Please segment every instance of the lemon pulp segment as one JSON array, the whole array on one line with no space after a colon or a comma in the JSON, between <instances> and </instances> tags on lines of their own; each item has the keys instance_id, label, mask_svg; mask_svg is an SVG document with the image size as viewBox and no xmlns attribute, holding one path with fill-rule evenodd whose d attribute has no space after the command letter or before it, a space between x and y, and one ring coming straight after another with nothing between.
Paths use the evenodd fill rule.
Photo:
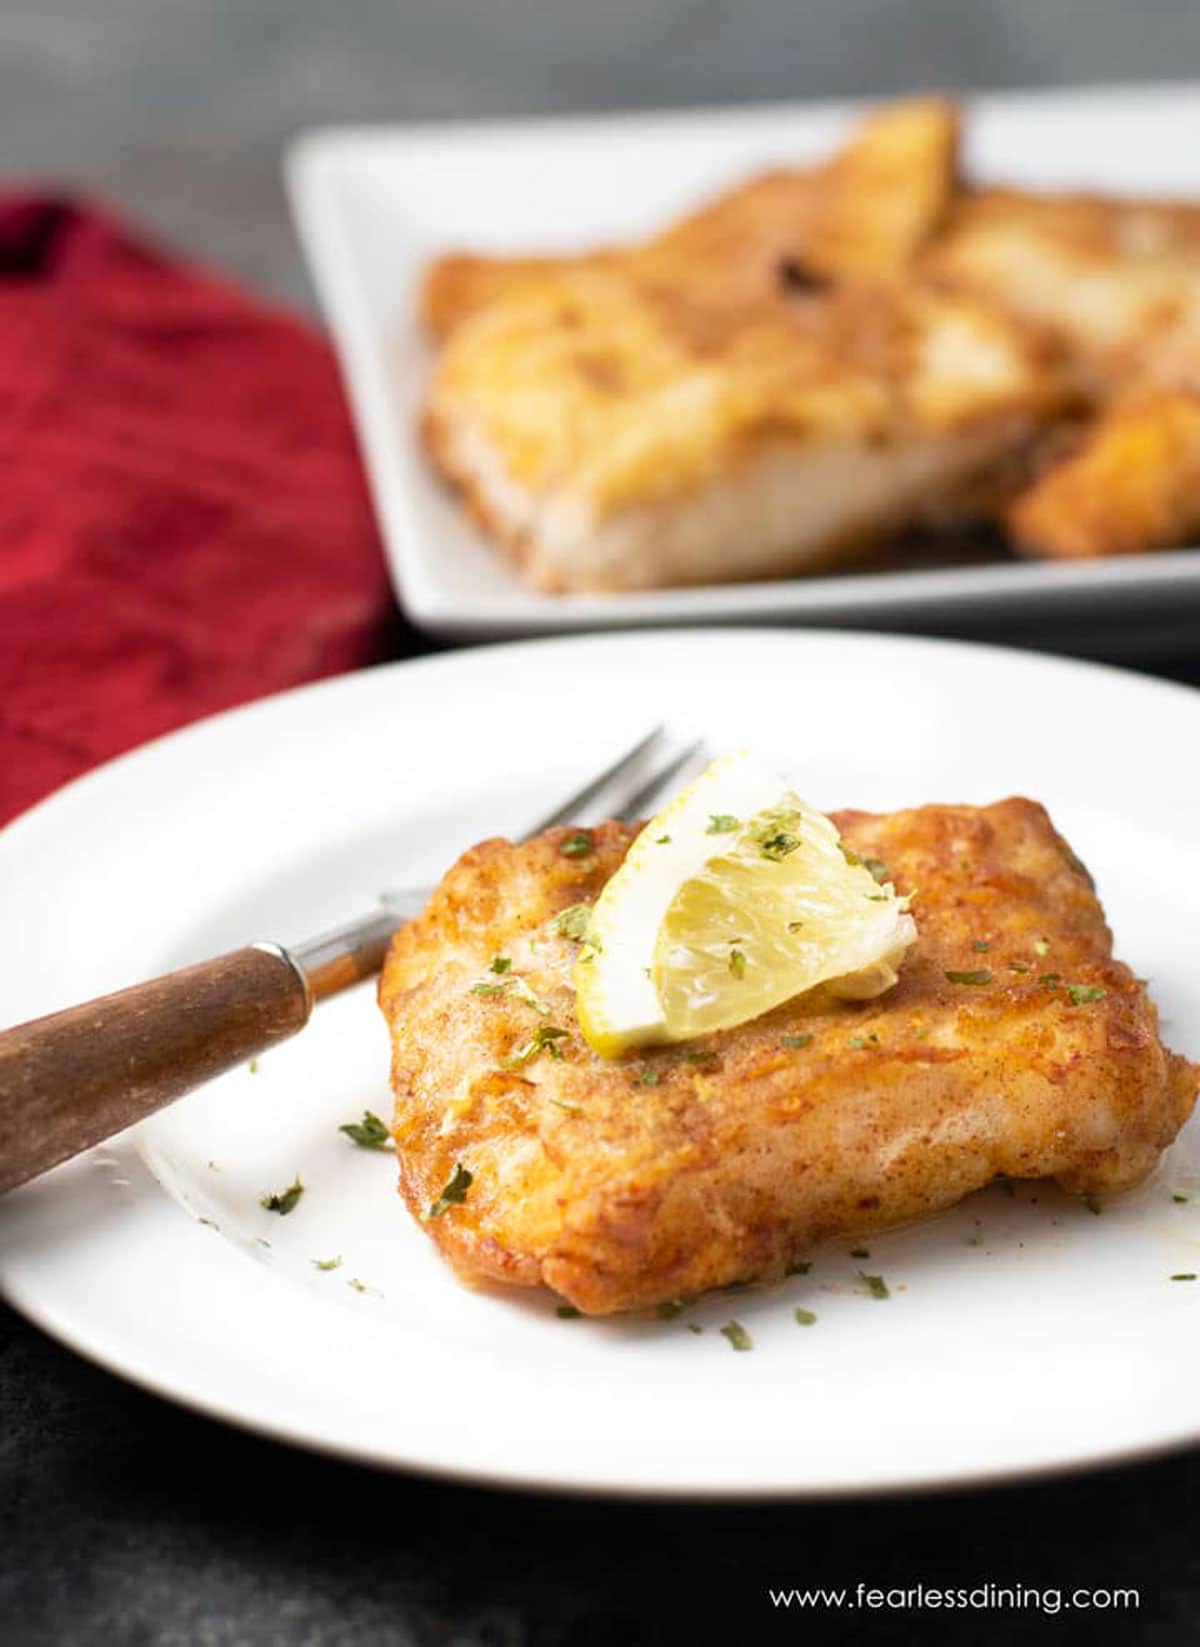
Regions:
<instances>
[{"instance_id":1,"label":"lemon pulp segment","mask_svg":"<svg viewBox=\"0 0 1200 1647\"><path fill-rule=\"evenodd\" d=\"M904 952L916 937L915 923L890 883L843 851L835 826L789 791L771 768L745 752L716 761L643 829L593 907L588 938L575 965L578 1017L585 1039L602 1056L614 1057L639 1046L683 1040L747 1021L822 983L846 998L868 998L894 985Z\"/></svg>"}]
</instances>

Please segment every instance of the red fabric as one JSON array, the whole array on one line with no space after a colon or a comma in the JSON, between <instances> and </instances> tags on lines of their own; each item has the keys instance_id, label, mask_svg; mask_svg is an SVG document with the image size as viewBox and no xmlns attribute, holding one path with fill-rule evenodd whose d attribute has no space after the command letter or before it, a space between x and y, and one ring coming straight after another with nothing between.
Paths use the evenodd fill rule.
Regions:
<instances>
[{"instance_id":1,"label":"red fabric","mask_svg":"<svg viewBox=\"0 0 1200 1647\"><path fill-rule=\"evenodd\" d=\"M0 822L99 760L209 712L376 658L391 605L385 570L331 353L315 331L206 273L170 260L97 211L49 200L0 195Z\"/></svg>"}]
</instances>

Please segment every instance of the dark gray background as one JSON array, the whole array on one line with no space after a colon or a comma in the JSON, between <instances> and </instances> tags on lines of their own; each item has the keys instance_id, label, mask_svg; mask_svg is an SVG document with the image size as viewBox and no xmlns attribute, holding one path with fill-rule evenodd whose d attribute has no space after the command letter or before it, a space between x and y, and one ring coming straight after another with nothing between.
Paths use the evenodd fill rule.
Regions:
<instances>
[{"instance_id":1,"label":"dark gray background","mask_svg":"<svg viewBox=\"0 0 1200 1647\"><path fill-rule=\"evenodd\" d=\"M348 119L402 120L996 86L1061 84L1200 75L1200 5L1190 0L789 0L387 0L0 0L0 164L5 172L95 186L177 241L263 289L298 298L307 294L280 195L277 158L284 138L309 123Z\"/></svg>"},{"instance_id":2,"label":"dark gray background","mask_svg":"<svg viewBox=\"0 0 1200 1647\"><path fill-rule=\"evenodd\" d=\"M280 1449L175 1410L72 1357L10 1313L0 1310L0 1638L16 1647L256 1647L260 1644L393 1643L400 1647L621 1647L625 1643L781 1641L1072 1641L1084 1619L1029 1614L772 1614L766 1584L938 1584L1139 1585L1137 1613L1087 1615L1088 1641L1196 1642L1200 1584L1196 1551L1200 1453L1061 1483L862 1506L718 1509L559 1503L376 1475ZM265 291L308 302L308 290L284 210L277 163L282 140L307 123L349 119L394 120L956 88L1186 77L1200 71L1200 0L809 0L650 0L428 0L424 5L372 0L0 0L0 175L98 190L168 238ZM883 1398L864 1426L902 1422ZM1172 672L1200 680L1193 647ZM796 1434L821 1421L819 1412L796 1412ZM399 651L421 644L398 630Z\"/></svg>"}]
</instances>

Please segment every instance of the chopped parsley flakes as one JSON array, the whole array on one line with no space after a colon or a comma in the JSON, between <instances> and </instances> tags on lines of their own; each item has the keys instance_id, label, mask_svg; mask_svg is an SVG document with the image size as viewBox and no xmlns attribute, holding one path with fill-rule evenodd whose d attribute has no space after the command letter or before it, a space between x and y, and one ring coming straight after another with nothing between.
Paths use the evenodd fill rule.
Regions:
<instances>
[{"instance_id":1,"label":"chopped parsley flakes","mask_svg":"<svg viewBox=\"0 0 1200 1647\"><path fill-rule=\"evenodd\" d=\"M753 1347L753 1341L744 1327L737 1320L732 1320L719 1329L722 1336L726 1338L735 1351L750 1351Z\"/></svg>"},{"instance_id":2,"label":"chopped parsley flakes","mask_svg":"<svg viewBox=\"0 0 1200 1647\"><path fill-rule=\"evenodd\" d=\"M871 1297L878 1300L885 1300L890 1298L890 1292L884 1280L881 1276L867 1274L859 1270L859 1275L866 1287Z\"/></svg>"},{"instance_id":3,"label":"chopped parsley flakes","mask_svg":"<svg viewBox=\"0 0 1200 1647\"><path fill-rule=\"evenodd\" d=\"M1171 1281L1194 1281L1198 1278L1195 1272L1180 1272L1171 1275Z\"/></svg>"},{"instance_id":4,"label":"chopped parsley flakes","mask_svg":"<svg viewBox=\"0 0 1200 1647\"><path fill-rule=\"evenodd\" d=\"M556 916L552 924L555 934L576 941L583 942L588 939L590 926L591 912L590 906L583 904L576 904L565 909Z\"/></svg>"},{"instance_id":5,"label":"chopped parsley flakes","mask_svg":"<svg viewBox=\"0 0 1200 1647\"><path fill-rule=\"evenodd\" d=\"M807 1308L797 1307L794 1311L794 1318L797 1324L801 1326L810 1326L817 1321L817 1317L815 1313Z\"/></svg>"},{"instance_id":6,"label":"chopped parsley flakes","mask_svg":"<svg viewBox=\"0 0 1200 1647\"><path fill-rule=\"evenodd\" d=\"M864 1260L870 1258L870 1253L868 1249L859 1247L851 1250L849 1256L855 1259Z\"/></svg>"},{"instance_id":7,"label":"chopped parsley flakes","mask_svg":"<svg viewBox=\"0 0 1200 1647\"><path fill-rule=\"evenodd\" d=\"M529 1062L542 1052L547 1052L554 1060L563 1061L563 1052L558 1042L568 1036L568 1031L555 1025L540 1025L527 1041L502 1062L502 1068L509 1069L519 1067Z\"/></svg>"},{"instance_id":8,"label":"chopped parsley flakes","mask_svg":"<svg viewBox=\"0 0 1200 1647\"><path fill-rule=\"evenodd\" d=\"M581 1317L582 1313L579 1309L568 1304L556 1306L556 1316L560 1319L577 1319Z\"/></svg>"},{"instance_id":9,"label":"chopped parsley flakes","mask_svg":"<svg viewBox=\"0 0 1200 1647\"><path fill-rule=\"evenodd\" d=\"M1073 1006L1077 1006L1105 998L1106 991L1101 987L1076 984L1067 984L1066 992Z\"/></svg>"},{"instance_id":10,"label":"chopped parsley flakes","mask_svg":"<svg viewBox=\"0 0 1200 1647\"><path fill-rule=\"evenodd\" d=\"M561 853L569 858L581 858L590 854L593 849L593 840L590 833L581 830L575 832L564 841L561 847Z\"/></svg>"},{"instance_id":11,"label":"chopped parsley flakes","mask_svg":"<svg viewBox=\"0 0 1200 1647\"><path fill-rule=\"evenodd\" d=\"M507 974L511 969L511 958L504 956L498 955L492 958L489 969L493 974Z\"/></svg>"},{"instance_id":12,"label":"chopped parsley flakes","mask_svg":"<svg viewBox=\"0 0 1200 1647\"><path fill-rule=\"evenodd\" d=\"M728 814L710 814L706 833L712 835L732 832L740 827L740 820L735 816Z\"/></svg>"},{"instance_id":13,"label":"chopped parsley flakes","mask_svg":"<svg viewBox=\"0 0 1200 1647\"><path fill-rule=\"evenodd\" d=\"M318 1260L312 1260L313 1267L323 1272L333 1271L341 1267L343 1260L340 1254L330 1259Z\"/></svg>"},{"instance_id":14,"label":"chopped parsley flakes","mask_svg":"<svg viewBox=\"0 0 1200 1647\"><path fill-rule=\"evenodd\" d=\"M1176 1193L1171 1196L1174 1204L1187 1204L1189 1200L1188 1196Z\"/></svg>"},{"instance_id":15,"label":"chopped parsley flakes","mask_svg":"<svg viewBox=\"0 0 1200 1647\"><path fill-rule=\"evenodd\" d=\"M631 1085L653 1087L659 1085L661 1081L661 1074L657 1069L647 1066L633 1073L631 1077Z\"/></svg>"},{"instance_id":16,"label":"chopped parsley flakes","mask_svg":"<svg viewBox=\"0 0 1200 1647\"><path fill-rule=\"evenodd\" d=\"M429 1207L426 1214L427 1220L437 1219L444 1215L450 1207L462 1204L473 1181L473 1175L459 1163L455 1163L451 1176L438 1197Z\"/></svg>"},{"instance_id":17,"label":"chopped parsley flakes","mask_svg":"<svg viewBox=\"0 0 1200 1647\"><path fill-rule=\"evenodd\" d=\"M801 1049L812 1043L813 1036L810 1032L801 1034L787 1034L780 1037L779 1043L781 1047L791 1049Z\"/></svg>"},{"instance_id":18,"label":"chopped parsley flakes","mask_svg":"<svg viewBox=\"0 0 1200 1647\"><path fill-rule=\"evenodd\" d=\"M735 948L730 951L728 962L728 968L731 974L738 980L744 978L746 970L746 958L743 952Z\"/></svg>"},{"instance_id":19,"label":"chopped parsley flakes","mask_svg":"<svg viewBox=\"0 0 1200 1647\"><path fill-rule=\"evenodd\" d=\"M344 1134L356 1145L364 1149L386 1150L392 1145L389 1131L379 1117L369 1110L364 1110L362 1122L341 1124L337 1131Z\"/></svg>"},{"instance_id":20,"label":"chopped parsley flakes","mask_svg":"<svg viewBox=\"0 0 1200 1647\"><path fill-rule=\"evenodd\" d=\"M265 1210L286 1216L294 1210L304 1192L305 1187L297 1176L293 1183L284 1192L265 1194L260 1198L260 1204Z\"/></svg>"},{"instance_id":21,"label":"chopped parsley flakes","mask_svg":"<svg viewBox=\"0 0 1200 1647\"><path fill-rule=\"evenodd\" d=\"M948 969L944 971L944 976L949 982L960 985L986 986L992 982L993 974L989 969L982 968L971 970L958 970Z\"/></svg>"},{"instance_id":22,"label":"chopped parsley flakes","mask_svg":"<svg viewBox=\"0 0 1200 1647\"><path fill-rule=\"evenodd\" d=\"M882 883L888 879L889 873L887 865L877 858L867 857L862 860L862 866L867 869L877 883Z\"/></svg>"},{"instance_id":23,"label":"chopped parsley flakes","mask_svg":"<svg viewBox=\"0 0 1200 1647\"><path fill-rule=\"evenodd\" d=\"M690 1298L676 1298L662 1301L655 1306L655 1313L658 1318L664 1320L670 1320L675 1318L691 1306L695 1301Z\"/></svg>"},{"instance_id":24,"label":"chopped parsley flakes","mask_svg":"<svg viewBox=\"0 0 1200 1647\"><path fill-rule=\"evenodd\" d=\"M1051 946L1048 941L1043 938L1039 938L1034 941L1032 948L1037 956L1044 957L1049 951Z\"/></svg>"}]
</instances>

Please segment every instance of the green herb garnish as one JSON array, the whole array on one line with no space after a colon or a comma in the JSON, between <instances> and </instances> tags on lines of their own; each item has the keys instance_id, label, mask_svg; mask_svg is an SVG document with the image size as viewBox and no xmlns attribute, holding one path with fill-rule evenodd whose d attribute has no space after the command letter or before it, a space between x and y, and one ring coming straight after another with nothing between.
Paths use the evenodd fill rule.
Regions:
<instances>
[{"instance_id":1,"label":"green herb garnish","mask_svg":"<svg viewBox=\"0 0 1200 1647\"><path fill-rule=\"evenodd\" d=\"M351 1277L347 1283L352 1289L361 1294L365 1294L371 1290L368 1286L357 1277Z\"/></svg>"},{"instance_id":2,"label":"green herb garnish","mask_svg":"<svg viewBox=\"0 0 1200 1647\"><path fill-rule=\"evenodd\" d=\"M698 1323L687 1323L688 1330L694 1334L701 1334L704 1328Z\"/></svg>"},{"instance_id":3,"label":"green herb garnish","mask_svg":"<svg viewBox=\"0 0 1200 1647\"><path fill-rule=\"evenodd\" d=\"M867 857L862 860L862 866L867 869L877 883L882 883L888 879L889 873L887 865L877 858Z\"/></svg>"},{"instance_id":4,"label":"green herb garnish","mask_svg":"<svg viewBox=\"0 0 1200 1647\"><path fill-rule=\"evenodd\" d=\"M581 1317L582 1313L578 1308L567 1304L557 1306L556 1311L556 1316L561 1319L576 1319Z\"/></svg>"},{"instance_id":5,"label":"green herb garnish","mask_svg":"<svg viewBox=\"0 0 1200 1647\"><path fill-rule=\"evenodd\" d=\"M338 1131L346 1135L353 1143L362 1148L377 1150L387 1150L392 1143L388 1130L379 1117L369 1110L364 1110L362 1121L358 1123L347 1123L339 1126Z\"/></svg>"},{"instance_id":6,"label":"green herb garnish","mask_svg":"<svg viewBox=\"0 0 1200 1647\"><path fill-rule=\"evenodd\" d=\"M264 1194L260 1199L260 1204L265 1210L285 1216L291 1213L295 1208L304 1192L305 1187L297 1176L293 1183L282 1193Z\"/></svg>"},{"instance_id":7,"label":"green herb garnish","mask_svg":"<svg viewBox=\"0 0 1200 1647\"><path fill-rule=\"evenodd\" d=\"M746 970L746 958L743 952L734 948L730 953L728 963L728 968L731 974L738 980L744 978Z\"/></svg>"},{"instance_id":8,"label":"green herb garnish","mask_svg":"<svg viewBox=\"0 0 1200 1647\"><path fill-rule=\"evenodd\" d=\"M1039 938L1034 941L1032 948L1037 956L1044 957L1049 951L1051 946L1048 941L1043 938Z\"/></svg>"},{"instance_id":9,"label":"green herb garnish","mask_svg":"<svg viewBox=\"0 0 1200 1647\"><path fill-rule=\"evenodd\" d=\"M1105 998L1106 991L1101 987L1076 984L1067 984L1066 991L1072 1005L1077 1006Z\"/></svg>"},{"instance_id":10,"label":"green herb garnish","mask_svg":"<svg viewBox=\"0 0 1200 1647\"><path fill-rule=\"evenodd\" d=\"M590 906L583 904L576 904L565 909L556 916L552 924L553 930L557 935L581 942L587 940L590 926L591 912Z\"/></svg>"},{"instance_id":11,"label":"green herb garnish","mask_svg":"<svg viewBox=\"0 0 1200 1647\"><path fill-rule=\"evenodd\" d=\"M1176 1204L1187 1204L1190 1197L1176 1193L1172 1195L1172 1201Z\"/></svg>"},{"instance_id":12,"label":"green herb garnish","mask_svg":"<svg viewBox=\"0 0 1200 1647\"><path fill-rule=\"evenodd\" d=\"M752 1339L743 1326L737 1320L732 1320L719 1329L735 1351L750 1351L753 1347Z\"/></svg>"},{"instance_id":13,"label":"green herb garnish","mask_svg":"<svg viewBox=\"0 0 1200 1647\"><path fill-rule=\"evenodd\" d=\"M669 844L671 841L671 837L669 833L661 836L656 839L655 844Z\"/></svg>"},{"instance_id":14,"label":"green herb garnish","mask_svg":"<svg viewBox=\"0 0 1200 1647\"><path fill-rule=\"evenodd\" d=\"M555 1096L551 1096L549 1101L561 1110L569 1114L576 1115L583 1113L580 1106L569 1102Z\"/></svg>"},{"instance_id":15,"label":"green herb garnish","mask_svg":"<svg viewBox=\"0 0 1200 1647\"><path fill-rule=\"evenodd\" d=\"M572 834L563 842L560 850L565 857L572 858L579 858L589 855L593 849L593 839L589 833L581 830Z\"/></svg>"},{"instance_id":16,"label":"green herb garnish","mask_svg":"<svg viewBox=\"0 0 1200 1647\"><path fill-rule=\"evenodd\" d=\"M501 982L493 982L482 980L475 982L471 987L469 992L477 996L492 997L502 994L513 981L510 977Z\"/></svg>"},{"instance_id":17,"label":"green herb garnish","mask_svg":"<svg viewBox=\"0 0 1200 1647\"><path fill-rule=\"evenodd\" d=\"M342 1257L339 1255L329 1259L319 1260L312 1260L313 1267L317 1268L320 1271L327 1272L335 1270L341 1267L343 1261Z\"/></svg>"},{"instance_id":18,"label":"green herb garnish","mask_svg":"<svg viewBox=\"0 0 1200 1647\"><path fill-rule=\"evenodd\" d=\"M948 969L944 971L944 976L949 982L960 985L984 986L991 983L993 976L991 970L986 969L958 970Z\"/></svg>"},{"instance_id":19,"label":"green herb garnish","mask_svg":"<svg viewBox=\"0 0 1200 1647\"><path fill-rule=\"evenodd\" d=\"M815 1313L808 1309L801 1307L797 1307L794 1311L794 1318L797 1324L803 1326L810 1326L817 1321L817 1317Z\"/></svg>"},{"instance_id":20,"label":"green herb garnish","mask_svg":"<svg viewBox=\"0 0 1200 1647\"><path fill-rule=\"evenodd\" d=\"M855 1259L864 1260L870 1258L870 1253L868 1249L864 1248L857 1248L850 1251L849 1256Z\"/></svg>"},{"instance_id":21,"label":"green herb garnish","mask_svg":"<svg viewBox=\"0 0 1200 1647\"><path fill-rule=\"evenodd\" d=\"M732 832L740 827L740 821L737 817L727 814L710 814L706 833L711 835Z\"/></svg>"},{"instance_id":22,"label":"green herb garnish","mask_svg":"<svg viewBox=\"0 0 1200 1647\"><path fill-rule=\"evenodd\" d=\"M1194 1281L1198 1278L1195 1272L1180 1272L1171 1275L1170 1279L1173 1281Z\"/></svg>"},{"instance_id":23,"label":"green herb garnish","mask_svg":"<svg viewBox=\"0 0 1200 1647\"><path fill-rule=\"evenodd\" d=\"M473 1181L473 1175L459 1163L455 1163L451 1176L438 1197L429 1207L426 1213L426 1220L433 1220L441 1217L453 1206L462 1204Z\"/></svg>"},{"instance_id":24,"label":"green herb garnish","mask_svg":"<svg viewBox=\"0 0 1200 1647\"><path fill-rule=\"evenodd\" d=\"M655 1306L655 1312L658 1319L667 1320L676 1318L694 1303L694 1298L676 1298L662 1301Z\"/></svg>"},{"instance_id":25,"label":"green herb garnish","mask_svg":"<svg viewBox=\"0 0 1200 1647\"><path fill-rule=\"evenodd\" d=\"M633 1073L630 1084L650 1087L659 1086L662 1077L658 1070L647 1066Z\"/></svg>"},{"instance_id":26,"label":"green herb garnish","mask_svg":"<svg viewBox=\"0 0 1200 1647\"><path fill-rule=\"evenodd\" d=\"M258 1057L254 1057L249 1060L247 1067L249 1073L254 1074L258 1072L260 1066Z\"/></svg>"},{"instance_id":27,"label":"green herb garnish","mask_svg":"<svg viewBox=\"0 0 1200 1647\"><path fill-rule=\"evenodd\" d=\"M795 1049L801 1049L812 1043L813 1036L810 1032L801 1034L787 1034L780 1037L779 1044L782 1048Z\"/></svg>"},{"instance_id":28,"label":"green herb garnish","mask_svg":"<svg viewBox=\"0 0 1200 1647\"><path fill-rule=\"evenodd\" d=\"M1009 970L1021 974L1028 974L1031 969L1029 965L1022 963L1010 963Z\"/></svg>"},{"instance_id":29,"label":"green herb garnish","mask_svg":"<svg viewBox=\"0 0 1200 1647\"><path fill-rule=\"evenodd\" d=\"M568 1031L555 1025L540 1025L534 1032L532 1037L502 1062L502 1068L509 1069L519 1067L529 1062L541 1052L547 1052L554 1060L563 1061L563 1052L558 1042L568 1036Z\"/></svg>"},{"instance_id":30,"label":"green herb garnish","mask_svg":"<svg viewBox=\"0 0 1200 1647\"><path fill-rule=\"evenodd\" d=\"M489 970L495 974L505 974L509 972L511 968L511 959L505 956L497 955L491 961Z\"/></svg>"},{"instance_id":31,"label":"green herb garnish","mask_svg":"<svg viewBox=\"0 0 1200 1647\"><path fill-rule=\"evenodd\" d=\"M990 947L990 943L985 940L974 940L971 946L973 951L980 953L985 953L989 951Z\"/></svg>"},{"instance_id":32,"label":"green herb garnish","mask_svg":"<svg viewBox=\"0 0 1200 1647\"><path fill-rule=\"evenodd\" d=\"M682 1054L684 1061L697 1066L708 1066L717 1062L718 1055L714 1050L706 1048L687 1049Z\"/></svg>"},{"instance_id":33,"label":"green herb garnish","mask_svg":"<svg viewBox=\"0 0 1200 1647\"><path fill-rule=\"evenodd\" d=\"M1047 973L1039 976L1039 984L1050 990L1057 988L1061 980L1061 975L1057 973Z\"/></svg>"},{"instance_id":34,"label":"green herb garnish","mask_svg":"<svg viewBox=\"0 0 1200 1647\"><path fill-rule=\"evenodd\" d=\"M890 1292L883 1278L876 1275L869 1275L859 1270L860 1278L866 1286L871 1297L878 1300L885 1300L890 1298Z\"/></svg>"}]
</instances>

